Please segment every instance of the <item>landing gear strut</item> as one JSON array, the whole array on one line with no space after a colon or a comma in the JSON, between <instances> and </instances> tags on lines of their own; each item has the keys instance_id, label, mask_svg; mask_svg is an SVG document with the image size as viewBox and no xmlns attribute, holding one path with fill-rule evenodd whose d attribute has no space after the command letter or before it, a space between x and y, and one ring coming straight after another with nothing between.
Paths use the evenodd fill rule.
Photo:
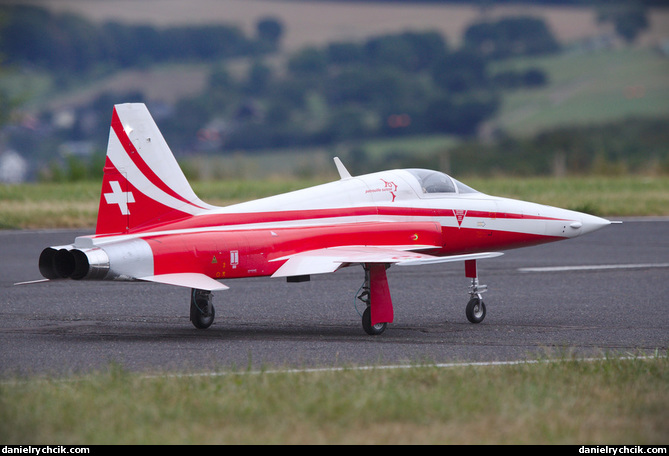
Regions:
<instances>
[{"instance_id":1,"label":"landing gear strut","mask_svg":"<svg viewBox=\"0 0 669 456\"><path fill-rule=\"evenodd\" d=\"M366 306L362 316L362 326L364 331L369 335L379 335L383 333L387 327L387 323L379 323L375 325L372 325L371 320L371 288L370 269L365 266L365 278L363 284L357 297L357 299L363 302Z\"/></svg>"},{"instance_id":2,"label":"landing gear strut","mask_svg":"<svg viewBox=\"0 0 669 456\"><path fill-rule=\"evenodd\" d=\"M206 329L213 323L215 316L215 310L212 301L212 292L207 290L191 289L190 315L190 319L194 326L199 329Z\"/></svg>"},{"instance_id":3,"label":"landing gear strut","mask_svg":"<svg viewBox=\"0 0 669 456\"><path fill-rule=\"evenodd\" d=\"M362 315L362 325L365 332L369 335L381 335L385 330L388 323L393 321L393 312L392 303L389 292L386 274L387 265L383 264L364 264L365 276L364 282L356 298L365 303L366 307Z\"/></svg>"},{"instance_id":4,"label":"landing gear strut","mask_svg":"<svg viewBox=\"0 0 669 456\"><path fill-rule=\"evenodd\" d=\"M470 287L470 299L466 307L466 318L472 323L478 323L482 322L486 314L486 308L482 298L481 294L487 291L487 285L481 285L478 280L477 273L476 260L467 260L465 263L465 272L467 277L472 279L472 283Z\"/></svg>"}]
</instances>

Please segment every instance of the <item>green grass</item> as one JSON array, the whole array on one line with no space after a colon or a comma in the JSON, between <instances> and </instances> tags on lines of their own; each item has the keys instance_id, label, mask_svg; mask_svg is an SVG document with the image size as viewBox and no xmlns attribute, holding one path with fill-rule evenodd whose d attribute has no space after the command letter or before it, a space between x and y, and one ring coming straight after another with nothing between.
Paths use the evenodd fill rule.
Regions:
<instances>
[{"instance_id":1,"label":"green grass","mask_svg":"<svg viewBox=\"0 0 669 456\"><path fill-rule=\"evenodd\" d=\"M589 213L601 216L669 216L669 179L662 177L632 176L608 176L588 176L557 178L548 177L514 178L499 178L485 179L475 178L462 180L478 190L489 194L530 201Z\"/></svg>"},{"instance_id":2,"label":"green grass","mask_svg":"<svg viewBox=\"0 0 669 456\"><path fill-rule=\"evenodd\" d=\"M548 363L443 368L427 365L392 370L384 369L305 372L234 372L213 376L142 376L113 365L106 371L75 378L19 379L0 382L0 442L11 444L273 444L665 444L669 429L669 360L665 355L648 359L628 359L610 358L599 361L562 360Z\"/></svg>"},{"instance_id":3,"label":"green grass","mask_svg":"<svg viewBox=\"0 0 669 456\"><path fill-rule=\"evenodd\" d=\"M541 203L570 209L579 210L602 216L669 216L669 180L664 177L627 176L605 177L587 177L547 178L461 178L465 183L485 193ZM6 185L0 186L0 229L89 228L95 225L101 183L95 182L66 183ZM193 189L207 203L221 206L312 186L329 180L320 178L302 179L273 178L265 179L206 181L193 182Z\"/></svg>"},{"instance_id":4,"label":"green grass","mask_svg":"<svg viewBox=\"0 0 669 456\"><path fill-rule=\"evenodd\" d=\"M66 228L89 227L94 226L96 217L101 186L100 182L80 182L72 183L0 185L0 229L43 228Z\"/></svg>"},{"instance_id":5,"label":"green grass","mask_svg":"<svg viewBox=\"0 0 669 456\"><path fill-rule=\"evenodd\" d=\"M494 123L511 134L533 134L545 129L555 128L559 126L595 123L599 124L634 116L666 116L669 112L669 61L651 49L637 49L628 48L590 53L566 53L561 55L535 58L527 58L503 62L495 65L494 71L539 67L549 75L549 85L535 90L524 90L504 94L502 107Z\"/></svg>"}]
</instances>

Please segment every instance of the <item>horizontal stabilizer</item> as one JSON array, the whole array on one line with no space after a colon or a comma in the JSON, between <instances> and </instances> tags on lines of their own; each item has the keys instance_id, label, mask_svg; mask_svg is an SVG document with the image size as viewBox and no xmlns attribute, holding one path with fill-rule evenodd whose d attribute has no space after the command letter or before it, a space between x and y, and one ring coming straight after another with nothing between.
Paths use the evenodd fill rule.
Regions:
<instances>
[{"instance_id":1,"label":"horizontal stabilizer","mask_svg":"<svg viewBox=\"0 0 669 456\"><path fill-rule=\"evenodd\" d=\"M138 280L140 280L191 288L212 291L217 291L229 289L229 287L201 273L175 273L171 274L167 274L143 277Z\"/></svg>"}]
</instances>

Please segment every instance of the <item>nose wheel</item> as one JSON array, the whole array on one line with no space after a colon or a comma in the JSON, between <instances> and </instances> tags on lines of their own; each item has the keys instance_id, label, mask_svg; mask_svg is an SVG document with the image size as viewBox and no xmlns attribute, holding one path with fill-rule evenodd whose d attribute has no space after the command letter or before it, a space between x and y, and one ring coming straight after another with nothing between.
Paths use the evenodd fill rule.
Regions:
<instances>
[{"instance_id":1,"label":"nose wheel","mask_svg":"<svg viewBox=\"0 0 669 456\"><path fill-rule=\"evenodd\" d=\"M487 285L481 285L478 280L477 273L476 260L467 260L465 263L465 269L466 277L471 278L472 282L470 288L470 298L465 311L468 321L475 324L483 321L486 314L486 307L483 301L481 294L487 291Z\"/></svg>"},{"instance_id":2,"label":"nose wheel","mask_svg":"<svg viewBox=\"0 0 669 456\"><path fill-rule=\"evenodd\" d=\"M485 318L486 312L486 308L484 303L480 295L470 299L466 307L466 316L468 320L472 323L480 323Z\"/></svg>"}]
</instances>

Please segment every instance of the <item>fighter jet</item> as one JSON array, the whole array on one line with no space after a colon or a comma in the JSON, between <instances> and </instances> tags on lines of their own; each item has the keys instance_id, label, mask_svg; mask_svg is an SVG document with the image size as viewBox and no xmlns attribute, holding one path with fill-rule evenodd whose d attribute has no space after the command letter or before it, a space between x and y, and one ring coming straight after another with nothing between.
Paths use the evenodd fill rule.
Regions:
<instances>
[{"instance_id":1,"label":"fighter jet","mask_svg":"<svg viewBox=\"0 0 669 456\"><path fill-rule=\"evenodd\" d=\"M362 266L363 283L355 297L363 304L362 327L367 334L379 336L394 319L393 305L386 272L390 266L414 266L445 262L464 262L465 275L471 282L465 314L470 323L481 323L487 312L481 295L488 288L478 282L477 261L502 255L505 250L574 238L605 227L610 221L584 213L484 194L441 172L423 169L395 169L353 177L338 158L333 158L340 178L336 181L296 191L224 207L210 206L196 196L145 104L119 104L113 110L95 234L75 238L73 244L47 247L39 256L39 270L46 279L103 280L154 282L190 288L190 318L195 328L207 329L215 320L212 292L223 290L236 278L268 276L294 282L308 281L311 275L332 273L343 267Z\"/></svg>"}]
</instances>

